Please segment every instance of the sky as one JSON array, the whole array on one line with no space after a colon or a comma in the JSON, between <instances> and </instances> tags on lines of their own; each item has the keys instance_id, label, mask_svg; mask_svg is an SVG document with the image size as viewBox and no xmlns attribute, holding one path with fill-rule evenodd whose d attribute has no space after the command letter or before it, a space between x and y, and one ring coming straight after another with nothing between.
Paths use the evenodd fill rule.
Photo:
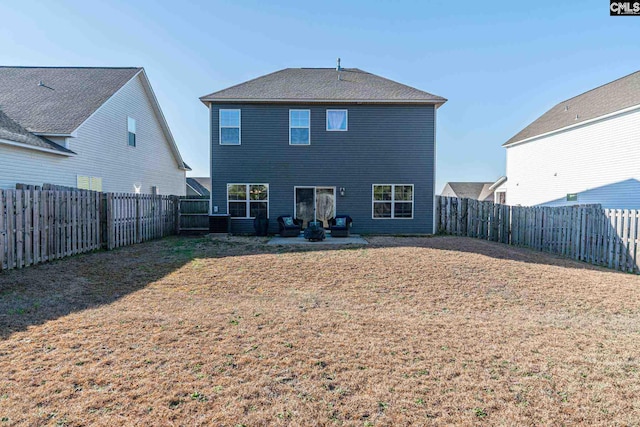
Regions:
<instances>
[{"instance_id":1,"label":"sky","mask_svg":"<svg viewBox=\"0 0 640 427\"><path fill-rule=\"evenodd\" d=\"M359 68L449 99L437 112L436 189L438 193L447 181L494 181L505 173L505 149L500 145L556 103L640 69L640 17L611 17L607 0L513 2L368 0L308 2L271 0L267 1L109 1L93 2L69 0L56 1L0 0L0 65L41 66L144 66L184 160L194 169L189 176L209 176L209 156L207 110L198 97L286 67L334 67L339 56L343 67Z\"/></svg>"}]
</instances>

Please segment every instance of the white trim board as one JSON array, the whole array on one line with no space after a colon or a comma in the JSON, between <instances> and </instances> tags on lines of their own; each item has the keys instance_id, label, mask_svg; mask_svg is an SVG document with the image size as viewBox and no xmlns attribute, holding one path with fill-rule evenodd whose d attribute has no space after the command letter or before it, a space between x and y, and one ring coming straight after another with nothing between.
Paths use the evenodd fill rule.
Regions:
<instances>
[{"instance_id":1,"label":"white trim board","mask_svg":"<svg viewBox=\"0 0 640 427\"><path fill-rule=\"evenodd\" d=\"M18 147L21 148L53 154L68 157L72 157L77 155L74 153L67 153L52 149L45 148L17 142L3 139L0 139L0 144Z\"/></svg>"},{"instance_id":2,"label":"white trim board","mask_svg":"<svg viewBox=\"0 0 640 427\"><path fill-rule=\"evenodd\" d=\"M374 99L347 99L343 100L335 99L272 99L266 98L262 99L242 98L231 98L227 99L209 98L203 98L199 99L206 105L206 103L285 103L310 104L308 103L339 104L418 104L435 105L438 107L446 102L446 100L442 101L430 100L414 100L402 99L396 100Z\"/></svg>"}]
</instances>

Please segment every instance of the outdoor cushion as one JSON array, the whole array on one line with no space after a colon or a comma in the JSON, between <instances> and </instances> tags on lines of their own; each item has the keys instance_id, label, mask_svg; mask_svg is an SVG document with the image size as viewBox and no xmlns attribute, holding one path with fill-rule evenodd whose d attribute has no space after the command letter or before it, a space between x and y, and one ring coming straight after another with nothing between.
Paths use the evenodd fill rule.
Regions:
<instances>
[{"instance_id":1,"label":"outdoor cushion","mask_svg":"<svg viewBox=\"0 0 640 427\"><path fill-rule=\"evenodd\" d=\"M345 227L346 225L346 218L344 217L337 217L339 218L335 218L335 226L338 227Z\"/></svg>"},{"instance_id":2,"label":"outdoor cushion","mask_svg":"<svg viewBox=\"0 0 640 427\"><path fill-rule=\"evenodd\" d=\"M293 218L291 217L284 217L283 220L285 225L288 226L293 226L294 224Z\"/></svg>"}]
</instances>

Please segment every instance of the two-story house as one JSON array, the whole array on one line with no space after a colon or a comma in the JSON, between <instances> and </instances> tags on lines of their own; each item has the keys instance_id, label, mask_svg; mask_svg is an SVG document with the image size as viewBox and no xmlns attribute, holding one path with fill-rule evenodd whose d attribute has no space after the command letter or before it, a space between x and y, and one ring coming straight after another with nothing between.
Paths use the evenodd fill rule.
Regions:
<instances>
[{"instance_id":1,"label":"two-story house","mask_svg":"<svg viewBox=\"0 0 640 427\"><path fill-rule=\"evenodd\" d=\"M592 89L559 103L521 130L504 144L506 151L506 173L508 180L496 188L496 194L506 194L506 203L512 205L533 205L556 206L579 204L599 204L606 208L640 209L640 71Z\"/></svg>"},{"instance_id":2,"label":"two-story house","mask_svg":"<svg viewBox=\"0 0 640 427\"><path fill-rule=\"evenodd\" d=\"M143 68L41 67L0 67L0 188L14 188L17 183L39 186L44 184L112 192L138 193L185 194L185 172L190 169L183 161Z\"/></svg>"},{"instance_id":3,"label":"two-story house","mask_svg":"<svg viewBox=\"0 0 640 427\"><path fill-rule=\"evenodd\" d=\"M338 68L287 68L199 98L210 110L211 142L211 214L230 214L232 233L253 232L252 218L264 211L270 219L270 232L278 232L275 218L281 215L292 215L307 222L317 218L325 223L336 214L352 216L354 232L387 234L433 233L436 112L446 99L358 69Z\"/></svg>"}]
</instances>

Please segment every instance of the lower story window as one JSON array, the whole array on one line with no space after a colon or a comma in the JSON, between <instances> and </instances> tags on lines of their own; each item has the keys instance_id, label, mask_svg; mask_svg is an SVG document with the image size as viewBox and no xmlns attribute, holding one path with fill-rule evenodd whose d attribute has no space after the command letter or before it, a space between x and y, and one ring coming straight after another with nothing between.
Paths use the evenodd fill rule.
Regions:
<instances>
[{"instance_id":1,"label":"lower story window","mask_svg":"<svg viewBox=\"0 0 640 427\"><path fill-rule=\"evenodd\" d=\"M413 200L414 186L411 184L382 184L378 185L373 185L372 204L373 218L400 219L409 219L413 218Z\"/></svg>"},{"instance_id":2,"label":"lower story window","mask_svg":"<svg viewBox=\"0 0 640 427\"><path fill-rule=\"evenodd\" d=\"M102 192L102 177L97 177L85 176L77 175L77 185L76 185L78 189L89 190L95 191Z\"/></svg>"},{"instance_id":3,"label":"lower story window","mask_svg":"<svg viewBox=\"0 0 640 427\"><path fill-rule=\"evenodd\" d=\"M227 184L227 193L228 213L233 218L254 218L263 215L268 217L268 209L269 197L268 184Z\"/></svg>"}]
</instances>

